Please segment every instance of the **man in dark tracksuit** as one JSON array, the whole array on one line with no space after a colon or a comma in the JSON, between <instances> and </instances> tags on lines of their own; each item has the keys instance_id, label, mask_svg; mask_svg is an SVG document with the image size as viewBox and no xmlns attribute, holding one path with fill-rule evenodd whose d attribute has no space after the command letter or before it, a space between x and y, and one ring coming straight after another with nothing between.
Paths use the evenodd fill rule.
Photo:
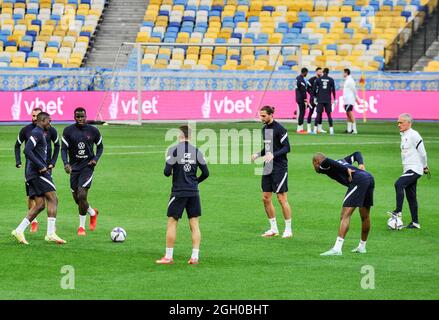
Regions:
<instances>
[{"instance_id":1,"label":"man in dark tracksuit","mask_svg":"<svg viewBox=\"0 0 439 320\"><path fill-rule=\"evenodd\" d=\"M308 72L308 68L302 68L300 75L296 77L296 100L298 107L298 120L297 133L306 135L307 131L303 130L303 126L306 108L308 104L307 94L308 88L308 83L306 79Z\"/></svg>"},{"instance_id":2,"label":"man in dark tracksuit","mask_svg":"<svg viewBox=\"0 0 439 320\"><path fill-rule=\"evenodd\" d=\"M32 131L36 128L37 124L37 117L40 112L42 112L42 108L36 108L32 110L32 122L21 129L19 133L14 147L16 163L16 168L21 168L22 164L21 159L21 146L24 145L25 146L31 135ZM60 147L58 135L57 131L54 127L50 126L47 131L44 131L43 133L47 143L47 167L50 174L51 170L55 167L57 160L59 152ZM25 184L26 194L28 198L28 209L34 206L35 202L32 198L29 197L29 186L27 182ZM38 222L36 218L32 222L30 232L37 232L38 228ZM52 142L53 144L53 153L52 150Z\"/></svg>"},{"instance_id":3,"label":"man in dark tracksuit","mask_svg":"<svg viewBox=\"0 0 439 320\"><path fill-rule=\"evenodd\" d=\"M308 134L313 134L311 133L317 132L317 128L315 126L314 131L311 128L312 116L317 106L317 99L314 94L313 89L314 84L316 79L320 78L322 75L322 68L318 67L317 66L315 76L314 76L309 79L308 92L310 96L308 107L309 107L308 111L307 124L307 130ZM321 120L319 124L322 124Z\"/></svg>"},{"instance_id":4,"label":"man in dark tracksuit","mask_svg":"<svg viewBox=\"0 0 439 320\"><path fill-rule=\"evenodd\" d=\"M156 261L157 264L173 264L173 250L176 237L177 225L185 209L188 215L192 238L193 249L191 258L189 259L188 264L198 264L199 258L199 251L201 236L199 225L199 218L201 215L201 208L198 185L209 176L208 168L203 154L196 147L189 143L191 135L191 129L187 126L181 126L180 129L179 143L175 146L170 148L167 153L166 162L164 173L166 177L172 176L172 190L167 212L168 220L166 238L166 252L164 257ZM197 177L197 172L198 166L201 170L201 175Z\"/></svg>"},{"instance_id":5,"label":"man in dark tracksuit","mask_svg":"<svg viewBox=\"0 0 439 320\"><path fill-rule=\"evenodd\" d=\"M333 125L333 121L331 115L332 109L332 105L331 94L336 101L336 97L335 84L334 79L328 76L329 72L328 68L323 69L323 76L318 79L314 82L313 91L317 99L317 116L315 120L315 126L317 126L317 133L322 133L326 132L322 128L322 115L324 110L327 115L330 128L330 134L334 134Z\"/></svg>"}]
</instances>

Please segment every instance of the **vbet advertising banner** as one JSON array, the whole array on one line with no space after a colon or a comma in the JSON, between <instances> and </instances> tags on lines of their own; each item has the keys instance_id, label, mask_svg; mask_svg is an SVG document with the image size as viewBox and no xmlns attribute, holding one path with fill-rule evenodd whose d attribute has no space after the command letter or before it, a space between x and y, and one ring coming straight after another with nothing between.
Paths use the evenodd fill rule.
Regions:
<instances>
[{"instance_id":1,"label":"vbet advertising banner","mask_svg":"<svg viewBox=\"0 0 439 320\"><path fill-rule=\"evenodd\" d=\"M297 108L294 91L283 91L208 91L151 91L142 93L142 120L256 120L259 109L265 105L271 105L276 107L275 115L276 119L292 119ZM102 92L0 92L0 104L2 111L0 115L0 121L30 121L32 109L38 107L49 113L54 121L73 121L73 110L80 105L87 110L88 120L95 120L100 111L99 120L136 120L138 113L137 92L133 91L108 93ZM365 100L353 108L357 118L362 117L365 105L367 111L366 115L368 119L396 119L401 112L409 113L416 119L439 120L439 92L395 91L367 91ZM333 118L344 119L345 115L342 91L337 91L338 100L333 111Z\"/></svg>"}]
</instances>

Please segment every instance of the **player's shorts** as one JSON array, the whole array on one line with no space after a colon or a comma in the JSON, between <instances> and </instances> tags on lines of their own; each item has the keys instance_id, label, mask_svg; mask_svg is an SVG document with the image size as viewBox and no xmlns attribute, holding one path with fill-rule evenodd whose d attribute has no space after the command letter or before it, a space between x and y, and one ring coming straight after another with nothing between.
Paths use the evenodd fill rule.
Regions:
<instances>
[{"instance_id":1,"label":"player's shorts","mask_svg":"<svg viewBox=\"0 0 439 320\"><path fill-rule=\"evenodd\" d=\"M52 178L50 174L47 173L35 178L28 181L27 180L28 188L28 192L29 192L28 196L32 199L36 197L41 197L45 195L45 194L49 192L56 191L56 188L53 182Z\"/></svg>"},{"instance_id":2,"label":"player's shorts","mask_svg":"<svg viewBox=\"0 0 439 320\"><path fill-rule=\"evenodd\" d=\"M282 172L273 172L270 174L266 175L262 175L261 186L263 192L268 192L281 193L288 192L288 173L284 171L280 171Z\"/></svg>"},{"instance_id":3,"label":"player's shorts","mask_svg":"<svg viewBox=\"0 0 439 320\"><path fill-rule=\"evenodd\" d=\"M343 201L343 207L369 207L373 206L373 194L375 185L373 176L366 172L357 172L353 174L353 179L347 190L346 195Z\"/></svg>"},{"instance_id":4,"label":"player's shorts","mask_svg":"<svg viewBox=\"0 0 439 320\"><path fill-rule=\"evenodd\" d=\"M30 183L26 182L25 183L26 196L29 197L29 184Z\"/></svg>"},{"instance_id":5,"label":"player's shorts","mask_svg":"<svg viewBox=\"0 0 439 320\"><path fill-rule=\"evenodd\" d=\"M77 190L79 187L84 188L90 188L92 183L93 177L94 169L88 166L78 171L72 171L70 175L70 185L72 192Z\"/></svg>"},{"instance_id":6,"label":"player's shorts","mask_svg":"<svg viewBox=\"0 0 439 320\"><path fill-rule=\"evenodd\" d=\"M332 108L331 103L327 102L328 103L318 103L317 108L317 113L323 113L324 110L327 114L328 114L332 112Z\"/></svg>"},{"instance_id":7,"label":"player's shorts","mask_svg":"<svg viewBox=\"0 0 439 320\"><path fill-rule=\"evenodd\" d=\"M201 216L201 206L199 194L195 196L185 197L179 197L171 196L170 200L168 204L167 216L172 217L178 221L182 216L185 208L187 213L188 218L195 218Z\"/></svg>"},{"instance_id":8,"label":"player's shorts","mask_svg":"<svg viewBox=\"0 0 439 320\"><path fill-rule=\"evenodd\" d=\"M314 109L317 105L317 99L315 97L311 97L310 100L310 104L309 102L308 106L310 109Z\"/></svg>"},{"instance_id":9,"label":"player's shorts","mask_svg":"<svg viewBox=\"0 0 439 320\"><path fill-rule=\"evenodd\" d=\"M350 112L353 111L353 105L349 104L345 105L344 106L346 112Z\"/></svg>"}]
</instances>

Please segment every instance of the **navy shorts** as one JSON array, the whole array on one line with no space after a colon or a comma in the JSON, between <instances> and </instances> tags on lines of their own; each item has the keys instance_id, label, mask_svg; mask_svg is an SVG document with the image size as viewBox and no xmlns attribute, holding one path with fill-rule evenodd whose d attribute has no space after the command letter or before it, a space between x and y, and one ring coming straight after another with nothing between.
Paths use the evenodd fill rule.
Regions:
<instances>
[{"instance_id":1,"label":"navy shorts","mask_svg":"<svg viewBox=\"0 0 439 320\"><path fill-rule=\"evenodd\" d=\"M26 182L25 183L26 196L29 197L29 184L30 183Z\"/></svg>"},{"instance_id":2,"label":"navy shorts","mask_svg":"<svg viewBox=\"0 0 439 320\"><path fill-rule=\"evenodd\" d=\"M353 105L349 104L348 105L344 105L345 111L348 112L353 111Z\"/></svg>"},{"instance_id":3,"label":"navy shorts","mask_svg":"<svg viewBox=\"0 0 439 320\"><path fill-rule=\"evenodd\" d=\"M201 216L201 205L199 195L196 196L184 197L179 197L171 196L170 200L168 204L167 216L172 217L178 221L182 216L185 208L189 219Z\"/></svg>"},{"instance_id":4,"label":"navy shorts","mask_svg":"<svg viewBox=\"0 0 439 320\"><path fill-rule=\"evenodd\" d=\"M329 103L318 103L317 108L317 113L323 113L324 110L327 114L328 114L332 112L332 108L331 103L327 102Z\"/></svg>"},{"instance_id":5,"label":"navy shorts","mask_svg":"<svg viewBox=\"0 0 439 320\"><path fill-rule=\"evenodd\" d=\"M28 181L27 180L28 188L28 194L29 198L33 199L36 197L43 197L46 193L54 191L56 191L56 188L53 182L52 178L50 174L47 173L35 178Z\"/></svg>"},{"instance_id":6,"label":"navy shorts","mask_svg":"<svg viewBox=\"0 0 439 320\"><path fill-rule=\"evenodd\" d=\"M345 197L343 201L343 207L369 207L373 206L373 199L374 185L375 185L373 176L371 174L364 172L358 172L353 174L353 180L349 186Z\"/></svg>"},{"instance_id":7,"label":"navy shorts","mask_svg":"<svg viewBox=\"0 0 439 320\"><path fill-rule=\"evenodd\" d=\"M284 171L282 172L272 172L271 174L265 175L262 176L261 187L263 192L269 192L280 193L287 192L288 190L288 173Z\"/></svg>"},{"instance_id":8,"label":"navy shorts","mask_svg":"<svg viewBox=\"0 0 439 320\"><path fill-rule=\"evenodd\" d=\"M70 184L72 192L77 190L79 187L84 188L90 188L92 183L93 177L94 169L88 166L78 171L72 171L70 175Z\"/></svg>"}]
</instances>

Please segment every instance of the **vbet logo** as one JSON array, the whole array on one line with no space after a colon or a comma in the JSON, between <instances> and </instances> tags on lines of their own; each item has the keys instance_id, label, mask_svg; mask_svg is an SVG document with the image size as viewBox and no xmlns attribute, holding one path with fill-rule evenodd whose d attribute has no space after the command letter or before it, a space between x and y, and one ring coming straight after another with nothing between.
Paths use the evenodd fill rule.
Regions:
<instances>
[{"instance_id":1,"label":"vbet logo","mask_svg":"<svg viewBox=\"0 0 439 320\"><path fill-rule=\"evenodd\" d=\"M378 111L377 107L379 95L375 97L373 96L369 96L368 100L366 99L367 100L360 99L360 104L355 103L354 107L354 111L361 114L365 111L370 112L378 115ZM343 96L340 96L339 100L338 101L338 112L341 113L345 113Z\"/></svg>"},{"instance_id":2,"label":"vbet logo","mask_svg":"<svg viewBox=\"0 0 439 320\"><path fill-rule=\"evenodd\" d=\"M120 111L125 115L131 114L132 115L138 114L138 101L137 97L133 96L126 99L121 98L119 92L112 92L112 99L108 109L109 113L111 119L117 119L118 112ZM158 108L159 96L154 96L150 99L146 99L142 101L141 112L146 115L153 114L158 114ZM120 99L120 104L118 103ZM121 106L121 109L118 107Z\"/></svg>"},{"instance_id":3,"label":"vbet logo","mask_svg":"<svg viewBox=\"0 0 439 320\"><path fill-rule=\"evenodd\" d=\"M45 112L46 112L50 115L54 115L56 114L62 116L64 113L62 108L64 101L64 96L60 96L53 100L44 100L39 98L38 96L31 100L23 100L23 94L20 92L14 92L14 101L11 107L11 114L13 120L20 120L20 116L22 108L22 100L24 105L27 115L31 115L32 111L36 108L41 108Z\"/></svg>"},{"instance_id":4,"label":"vbet logo","mask_svg":"<svg viewBox=\"0 0 439 320\"><path fill-rule=\"evenodd\" d=\"M202 114L203 118L209 119L213 110L219 115L228 114L240 114L244 113L253 114L252 108L251 107L253 96L246 96L242 99L230 99L227 95L218 99L212 99L214 93L208 92L204 92L204 102L201 107ZM213 109L211 108L213 103Z\"/></svg>"}]
</instances>

